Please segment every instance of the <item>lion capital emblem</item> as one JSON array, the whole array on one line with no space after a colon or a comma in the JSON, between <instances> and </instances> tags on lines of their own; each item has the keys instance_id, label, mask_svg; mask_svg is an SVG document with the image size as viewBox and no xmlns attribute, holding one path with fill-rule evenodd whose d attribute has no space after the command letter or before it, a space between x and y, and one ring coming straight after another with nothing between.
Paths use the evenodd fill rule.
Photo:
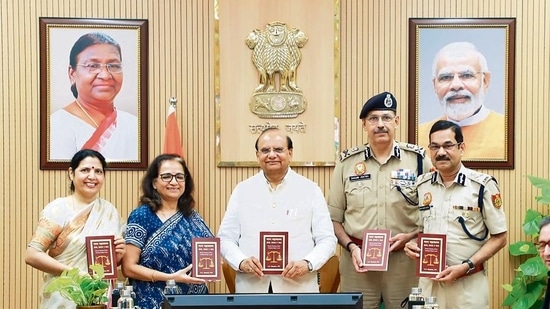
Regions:
<instances>
[{"instance_id":1,"label":"lion capital emblem","mask_svg":"<svg viewBox=\"0 0 550 309\"><path fill-rule=\"evenodd\" d=\"M261 118L294 118L305 111L306 101L302 94L302 90L297 86L297 69L302 57L299 49L305 45L308 39L304 33L296 28L288 29L285 23L276 21L267 24L264 30L255 29L251 32L246 40L247 45L252 51L252 61L259 73L259 84L254 91L250 103L250 110Z\"/></svg>"}]
</instances>

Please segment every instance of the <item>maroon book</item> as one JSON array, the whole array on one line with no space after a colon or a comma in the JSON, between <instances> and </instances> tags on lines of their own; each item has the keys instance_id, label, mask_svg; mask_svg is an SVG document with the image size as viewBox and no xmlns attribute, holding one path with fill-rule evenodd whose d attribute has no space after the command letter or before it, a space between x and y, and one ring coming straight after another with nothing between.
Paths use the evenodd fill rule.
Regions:
<instances>
[{"instance_id":1,"label":"maroon book","mask_svg":"<svg viewBox=\"0 0 550 309\"><path fill-rule=\"evenodd\" d=\"M446 263L446 235L442 234L428 234L420 233L418 236L417 243L420 249L420 256L417 263L416 273L418 277L427 277L432 278L445 269Z\"/></svg>"},{"instance_id":2,"label":"maroon book","mask_svg":"<svg viewBox=\"0 0 550 309\"><path fill-rule=\"evenodd\" d=\"M366 229L363 234L363 243L361 248L363 267L364 268L370 271L387 271L388 267L390 243L391 231L389 230L376 230Z\"/></svg>"},{"instance_id":3,"label":"maroon book","mask_svg":"<svg viewBox=\"0 0 550 309\"><path fill-rule=\"evenodd\" d=\"M99 264L104 267L104 279L117 279L117 261L114 242L114 235L108 235L106 236L87 236L85 239L86 243L87 261L88 265ZM91 270L88 271L92 274Z\"/></svg>"},{"instance_id":4,"label":"maroon book","mask_svg":"<svg viewBox=\"0 0 550 309\"><path fill-rule=\"evenodd\" d=\"M220 240L219 238L192 238L192 260L193 268L192 273L193 277L199 278L211 281L217 281L221 280L221 263Z\"/></svg>"},{"instance_id":5,"label":"maroon book","mask_svg":"<svg viewBox=\"0 0 550 309\"><path fill-rule=\"evenodd\" d=\"M288 263L288 232L270 232L262 231L260 234L260 261L263 266L262 270L264 274L281 274Z\"/></svg>"}]
</instances>

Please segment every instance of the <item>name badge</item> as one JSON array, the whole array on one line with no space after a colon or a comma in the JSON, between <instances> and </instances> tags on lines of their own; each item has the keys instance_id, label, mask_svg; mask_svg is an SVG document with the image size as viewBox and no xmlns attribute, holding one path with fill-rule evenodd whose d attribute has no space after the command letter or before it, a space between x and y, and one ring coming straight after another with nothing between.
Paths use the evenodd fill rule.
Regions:
<instances>
[{"instance_id":1,"label":"name badge","mask_svg":"<svg viewBox=\"0 0 550 309\"><path fill-rule=\"evenodd\" d=\"M359 175L349 176L349 181L352 182L356 181L365 180L371 179L371 174L362 174L364 175Z\"/></svg>"}]
</instances>

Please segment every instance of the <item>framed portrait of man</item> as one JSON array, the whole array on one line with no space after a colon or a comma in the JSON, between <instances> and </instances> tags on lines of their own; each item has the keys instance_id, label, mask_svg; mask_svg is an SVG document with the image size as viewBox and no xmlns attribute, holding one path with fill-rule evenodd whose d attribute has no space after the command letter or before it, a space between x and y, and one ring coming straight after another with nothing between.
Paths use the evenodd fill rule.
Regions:
<instances>
[{"instance_id":1,"label":"framed portrait of man","mask_svg":"<svg viewBox=\"0 0 550 309\"><path fill-rule=\"evenodd\" d=\"M512 169L514 165L514 104L515 18L448 19L412 18L409 21L409 142L418 144L426 148L429 143L429 133L432 125L438 120L448 120L460 125L464 137L465 151L463 158L465 165L472 168L503 168Z\"/></svg>"},{"instance_id":2,"label":"framed portrait of man","mask_svg":"<svg viewBox=\"0 0 550 309\"><path fill-rule=\"evenodd\" d=\"M147 111L147 39L148 25L147 20L56 18L40 17L40 169L65 169L72 156L79 150L85 148L97 150L104 155L111 169L146 169L148 161L147 126L148 122Z\"/></svg>"}]
</instances>

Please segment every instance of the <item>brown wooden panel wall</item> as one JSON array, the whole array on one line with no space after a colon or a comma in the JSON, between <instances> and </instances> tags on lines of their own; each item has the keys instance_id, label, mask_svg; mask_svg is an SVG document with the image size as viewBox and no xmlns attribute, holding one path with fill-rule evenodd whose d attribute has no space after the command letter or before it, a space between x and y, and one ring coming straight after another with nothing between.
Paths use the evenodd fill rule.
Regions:
<instances>
[{"instance_id":1,"label":"brown wooden panel wall","mask_svg":"<svg viewBox=\"0 0 550 309\"><path fill-rule=\"evenodd\" d=\"M2 138L0 178L0 216L0 270L2 274L0 306L6 308L37 308L42 273L26 266L23 260L26 244L31 236L41 210L48 201L68 193L68 182L66 171L43 171L39 169L39 56L38 17L68 17L149 19L149 156L154 158L161 150L169 96L178 97L178 113L186 155L197 185L196 196L199 210L216 233L228 199L236 183L254 174L257 168L217 168L215 164L214 31L214 0L191 1L173 0L86 0L78 1L66 0L22 1L0 0L0 97L1 101L0 128ZM548 209L534 203L533 197L537 192L531 188L524 175L550 176L548 109L550 85L550 8L545 0L469 0L465 1L399 0L340 0L340 37L341 41L340 82L341 147L346 148L365 141L357 114L363 103L371 95L384 90L391 90L397 96L402 124L398 129L398 138L403 140L407 138L408 48L408 17L452 18L459 17L517 17L515 147L515 170L481 170L494 175L499 180L509 221L510 242L522 238L521 223L525 210L532 207ZM112 171L107 174L107 182L101 195L118 206L124 218L135 205L139 195L139 184L143 171ZM493 292L491 309L499 307L505 295L500 285L509 281L519 260L510 258L506 248L490 261L491 285ZM302 167L295 169L317 182L327 194L332 169L328 167ZM225 292L225 284L221 282L211 285L212 292Z\"/></svg>"}]
</instances>

